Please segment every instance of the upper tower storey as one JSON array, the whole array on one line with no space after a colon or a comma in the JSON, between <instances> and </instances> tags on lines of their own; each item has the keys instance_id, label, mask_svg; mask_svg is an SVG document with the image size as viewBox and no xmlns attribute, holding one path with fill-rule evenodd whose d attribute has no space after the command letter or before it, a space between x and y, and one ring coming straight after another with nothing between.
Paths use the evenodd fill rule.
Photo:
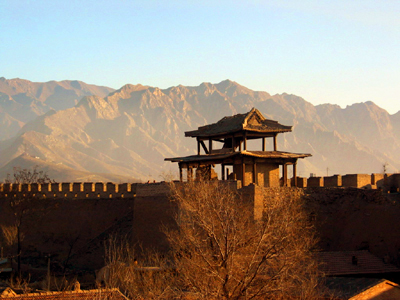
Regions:
<instances>
[{"instance_id":1,"label":"upper tower storey","mask_svg":"<svg viewBox=\"0 0 400 300\"><path fill-rule=\"evenodd\" d=\"M185 137L196 137L198 145L197 150L199 156L201 153L201 146L206 154L233 152L238 151L247 150L247 140L256 139L262 139L262 146L260 151L265 151L265 138L273 137L274 151L277 151L277 145L276 138L278 133L291 132L291 126L286 126L281 124L276 121L267 119L254 107L250 112L243 114L238 114L233 116L225 117L216 123L199 127L197 130L185 132ZM219 142L223 143L222 149L213 149L213 141ZM204 141L208 141L208 148L204 142Z\"/></svg>"}]
</instances>

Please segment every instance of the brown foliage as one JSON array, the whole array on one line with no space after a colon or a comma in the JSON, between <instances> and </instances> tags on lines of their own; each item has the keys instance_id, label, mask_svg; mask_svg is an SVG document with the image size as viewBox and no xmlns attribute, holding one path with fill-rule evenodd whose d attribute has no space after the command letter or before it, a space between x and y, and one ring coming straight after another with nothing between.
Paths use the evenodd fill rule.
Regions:
<instances>
[{"instance_id":1,"label":"brown foliage","mask_svg":"<svg viewBox=\"0 0 400 300\"><path fill-rule=\"evenodd\" d=\"M312 229L307 222L307 217L298 198L289 196L283 198L265 199L266 205L262 220L254 221L252 204L243 200L238 193L217 182L200 182L173 186L173 198L179 207L177 216L178 230L167 231L168 239L174 251L176 268L181 277L182 284L189 293L191 298L204 299L311 299L315 297L317 284L317 269L309 251L315 244Z\"/></svg>"},{"instance_id":2,"label":"brown foliage","mask_svg":"<svg viewBox=\"0 0 400 300\"><path fill-rule=\"evenodd\" d=\"M113 237L108 240L105 246L106 252L106 266L97 272L96 276L96 280L99 285L105 284L107 288L117 288L130 299L171 299L175 298L176 292L176 273L168 260L164 256L152 251L142 252L141 258L137 258L135 249L130 243L123 239L122 241Z\"/></svg>"}]
</instances>

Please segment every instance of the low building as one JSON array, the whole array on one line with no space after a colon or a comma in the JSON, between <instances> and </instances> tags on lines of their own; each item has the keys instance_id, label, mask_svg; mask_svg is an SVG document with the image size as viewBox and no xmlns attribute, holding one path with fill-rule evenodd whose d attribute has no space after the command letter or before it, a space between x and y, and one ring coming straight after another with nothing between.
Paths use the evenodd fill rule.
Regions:
<instances>
[{"instance_id":1,"label":"low building","mask_svg":"<svg viewBox=\"0 0 400 300\"><path fill-rule=\"evenodd\" d=\"M367 278L359 278L337 277L330 277L326 279L327 295L321 299L354 300L389 300L400 299L400 285L385 279Z\"/></svg>"},{"instance_id":2,"label":"low building","mask_svg":"<svg viewBox=\"0 0 400 300\"><path fill-rule=\"evenodd\" d=\"M11 288L6 288L0 295L0 299L5 300L5 299L12 300L49 300L53 299L66 300L127 300L128 298L123 295L118 289L104 289L82 290L78 289L73 291L60 291L40 292L20 294L15 293Z\"/></svg>"}]
</instances>

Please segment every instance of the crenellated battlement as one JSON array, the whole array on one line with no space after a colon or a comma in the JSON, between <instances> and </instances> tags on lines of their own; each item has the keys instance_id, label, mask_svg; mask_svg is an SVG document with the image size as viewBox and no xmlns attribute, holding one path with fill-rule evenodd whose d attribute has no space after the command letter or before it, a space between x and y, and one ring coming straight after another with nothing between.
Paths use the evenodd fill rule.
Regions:
<instances>
[{"instance_id":1,"label":"crenellated battlement","mask_svg":"<svg viewBox=\"0 0 400 300\"><path fill-rule=\"evenodd\" d=\"M305 188L308 187L337 187L352 188L375 189L381 189L389 191L399 191L400 187L400 173L390 174L385 174L373 173L371 174L355 174L337 175L322 177L311 177L307 178L301 177L297 177L297 187ZM294 187L294 180L293 177L290 181L290 185Z\"/></svg>"},{"instance_id":2,"label":"crenellated battlement","mask_svg":"<svg viewBox=\"0 0 400 300\"><path fill-rule=\"evenodd\" d=\"M170 189L169 184L165 182L149 183L124 183L120 184L109 182L65 182L61 183L35 184L20 184L0 183L0 198L27 196L36 197L40 199L109 199L120 199L124 198L131 199L135 197L147 197L164 196L170 194ZM357 174L337 175L322 177L311 177L307 178L301 177L297 177L297 187L301 188L314 187L335 187L352 188L375 189L382 189L388 191L400 191L400 174L380 174L374 173L372 174ZM227 180L225 181L219 181L230 185L234 188L241 189L241 181ZM288 186L294 186L294 180L293 178L288 181Z\"/></svg>"},{"instance_id":3,"label":"crenellated battlement","mask_svg":"<svg viewBox=\"0 0 400 300\"><path fill-rule=\"evenodd\" d=\"M4 183L0 184L0 197L3 198L23 196L28 196L40 198L67 199L92 199L99 198L103 199L108 198L118 199L123 198L134 198L136 195L141 196L157 195L158 194L163 195L168 193L168 185L164 182L140 184L142 183L125 183L119 184L108 182L109 183L99 182L64 182L62 183L34 184L16 184Z\"/></svg>"}]
</instances>

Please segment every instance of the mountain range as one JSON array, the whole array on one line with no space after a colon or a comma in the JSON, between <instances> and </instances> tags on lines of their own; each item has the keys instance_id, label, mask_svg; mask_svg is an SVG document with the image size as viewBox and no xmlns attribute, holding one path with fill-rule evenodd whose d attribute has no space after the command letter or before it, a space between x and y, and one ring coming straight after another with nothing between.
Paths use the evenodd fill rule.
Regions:
<instances>
[{"instance_id":1,"label":"mountain range","mask_svg":"<svg viewBox=\"0 0 400 300\"><path fill-rule=\"evenodd\" d=\"M0 180L16 166L24 167L36 164L43 168L57 181L109 181L160 180L171 173L176 174L177 166L163 160L164 158L194 154L196 150L195 139L184 138L184 131L193 130L200 126L216 122L222 117L247 112L254 106L267 118L274 119L285 125L293 125L293 132L278 135L278 150L282 150L300 153L312 153L312 157L299 162L299 175L307 177L311 173L323 175L382 172L386 163L390 173L400 170L400 158L398 154L400 143L400 112L392 115L372 102L357 103L343 108L337 105L325 104L315 106L298 96L286 94L271 95L266 92L251 90L233 81L226 80L217 84L203 83L198 86L176 86L165 89L155 87L128 84L117 90L106 87L91 85L78 81L36 83L25 80L0 78ZM260 145L250 144L249 148L259 149ZM272 142L266 148L272 150Z\"/></svg>"}]
</instances>

